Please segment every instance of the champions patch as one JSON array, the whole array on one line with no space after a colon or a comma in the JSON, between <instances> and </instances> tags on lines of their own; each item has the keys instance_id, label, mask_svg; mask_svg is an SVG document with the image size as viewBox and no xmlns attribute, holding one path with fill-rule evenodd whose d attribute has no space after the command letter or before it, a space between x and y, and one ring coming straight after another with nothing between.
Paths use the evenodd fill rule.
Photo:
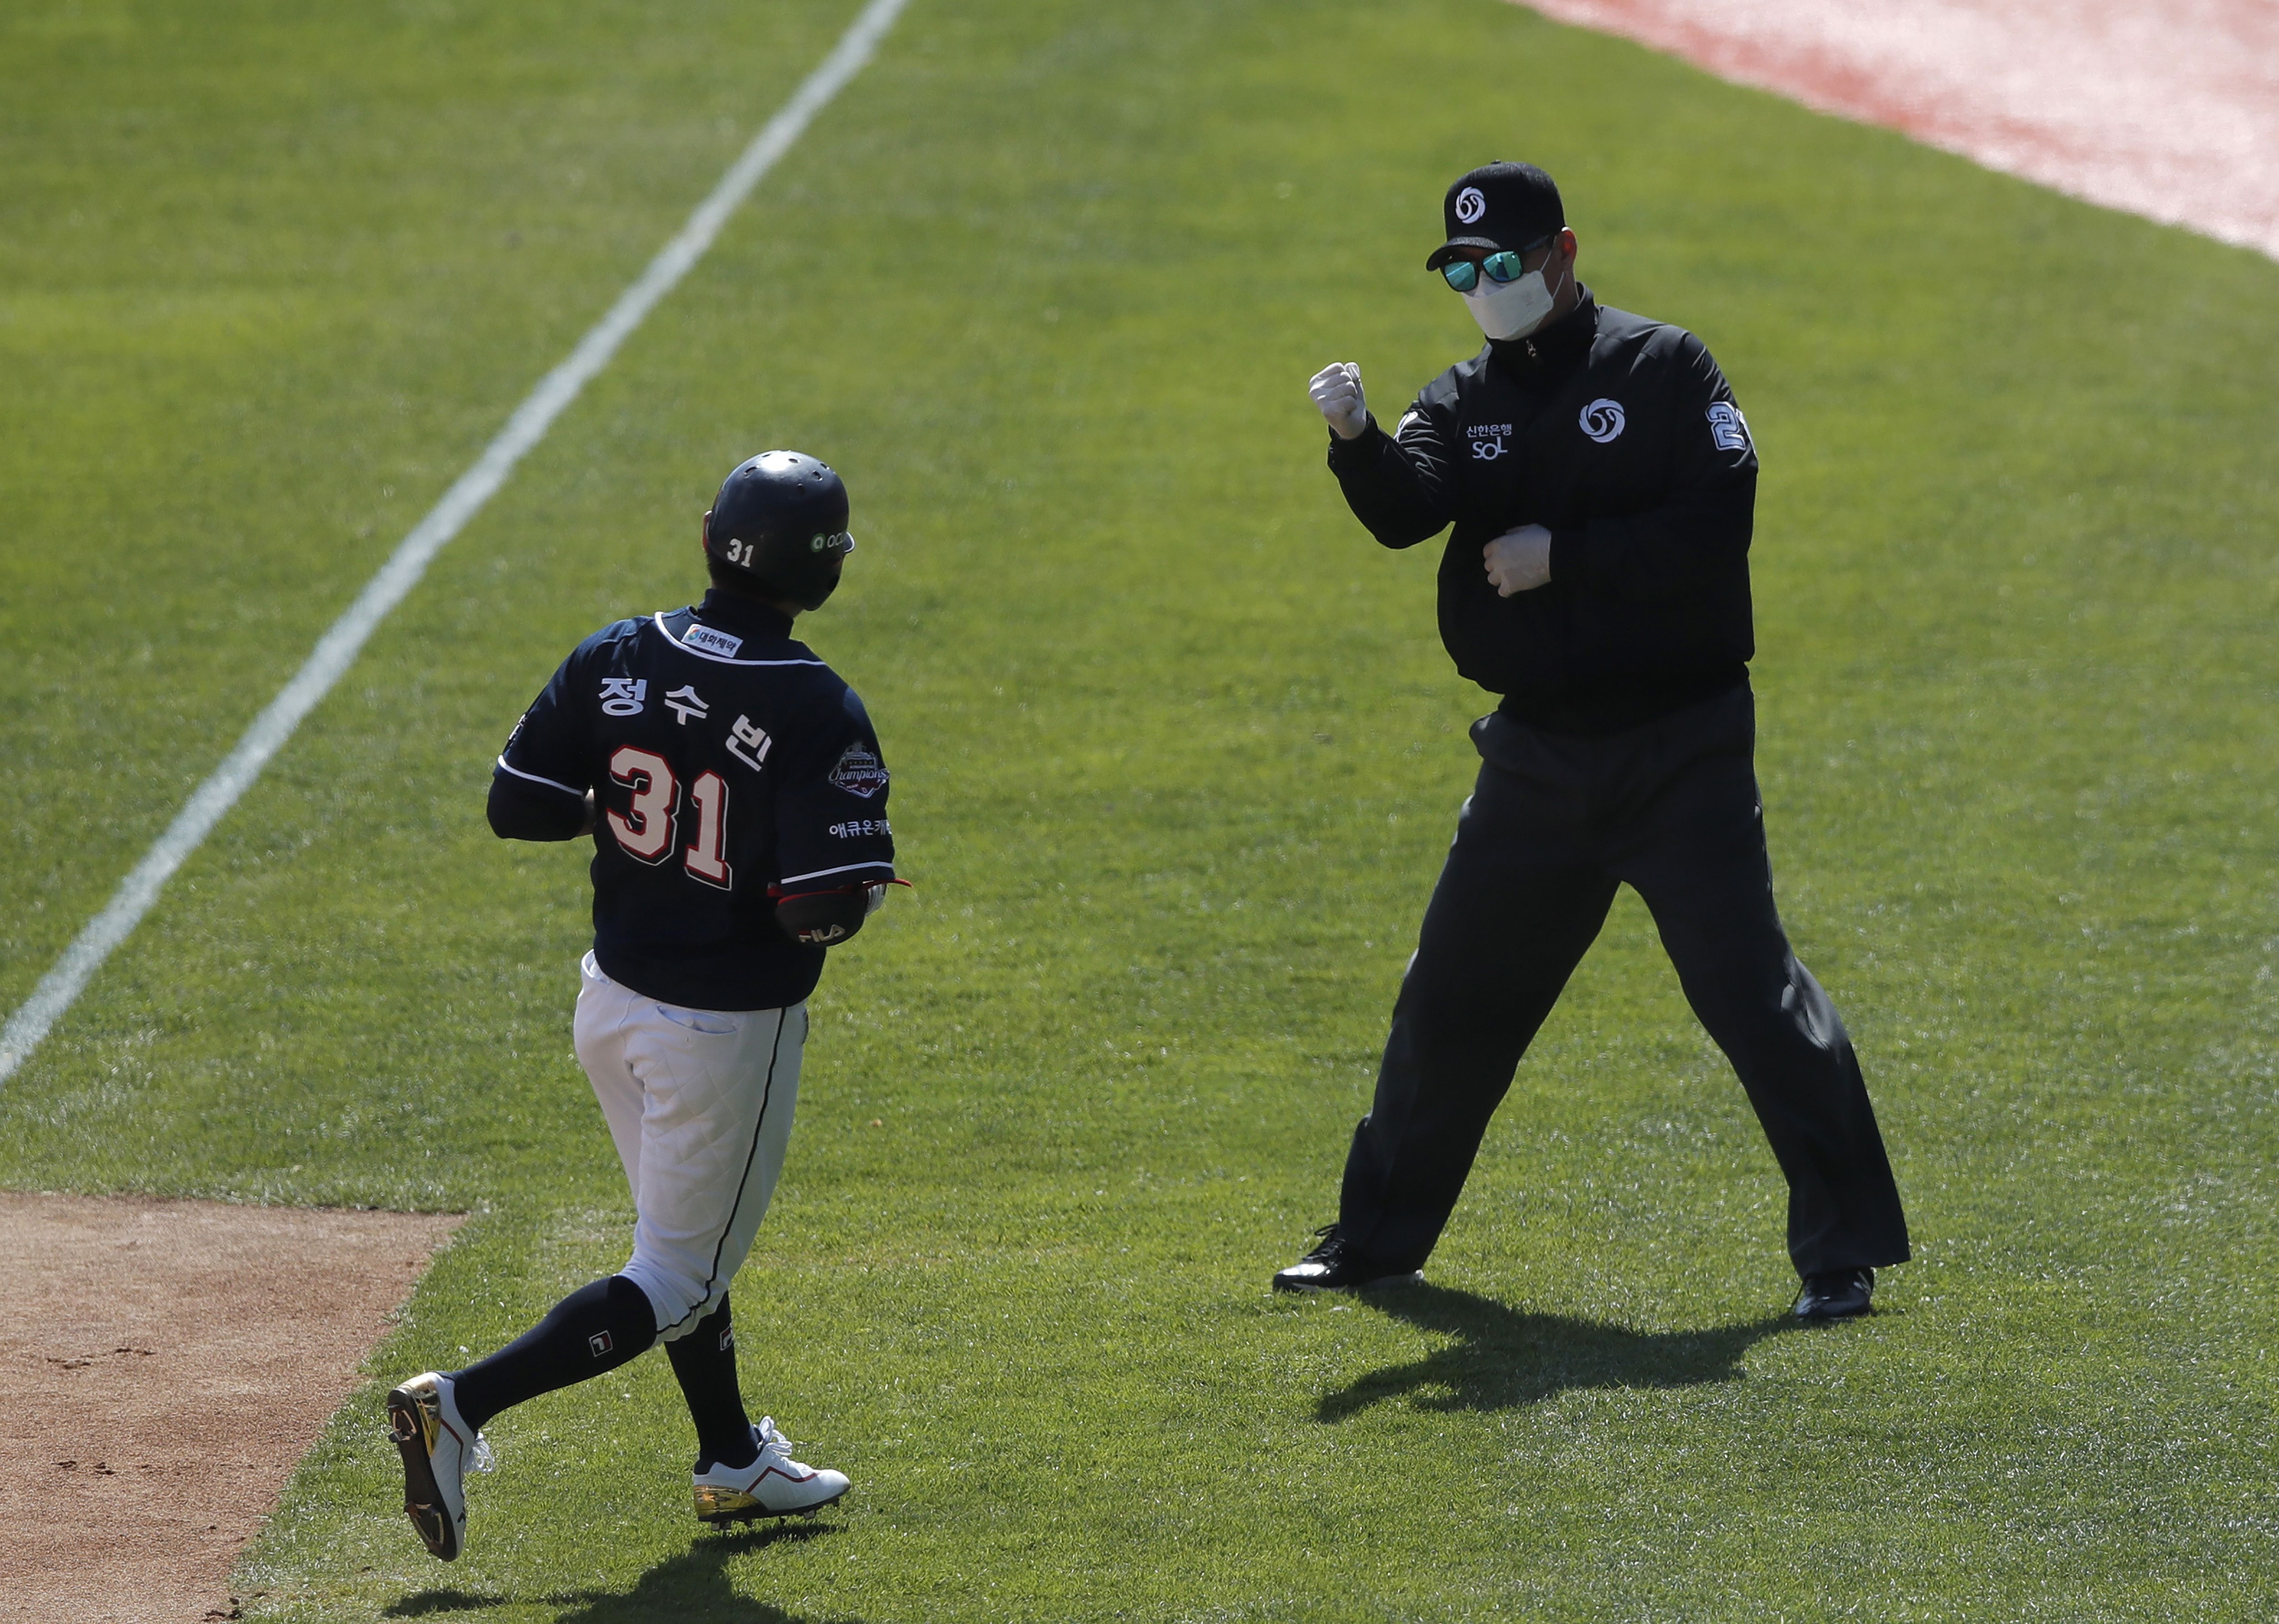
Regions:
<instances>
[{"instance_id":1,"label":"champions patch","mask_svg":"<svg viewBox=\"0 0 2279 1624\"><path fill-rule=\"evenodd\" d=\"M834 787L864 799L875 796L888 785L888 775L876 753L861 742L848 744L827 778Z\"/></svg>"},{"instance_id":2,"label":"champions patch","mask_svg":"<svg viewBox=\"0 0 2279 1624\"><path fill-rule=\"evenodd\" d=\"M692 624L681 640L687 647L715 654L725 658L733 658L740 647L743 640L700 624Z\"/></svg>"}]
</instances>

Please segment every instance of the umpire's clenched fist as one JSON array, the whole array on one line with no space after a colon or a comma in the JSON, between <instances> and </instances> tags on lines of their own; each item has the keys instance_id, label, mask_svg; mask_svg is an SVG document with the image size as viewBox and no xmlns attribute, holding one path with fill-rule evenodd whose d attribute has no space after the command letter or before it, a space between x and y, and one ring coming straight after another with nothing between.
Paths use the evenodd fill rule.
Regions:
<instances>
[{"instance_id":1,"label":"umpire's clenched fist","mask_svg":"<svg viewBox=\"0 0 2279 1624\"><path fill-rule=\"evenodd\" d=\"M1309 395L1333 432L1341 439L1351 440L1361 434L1369 422L1359 366L1351 363L1335 363L1316 374L1310 381Z\"/></svg>"}]
</instances>

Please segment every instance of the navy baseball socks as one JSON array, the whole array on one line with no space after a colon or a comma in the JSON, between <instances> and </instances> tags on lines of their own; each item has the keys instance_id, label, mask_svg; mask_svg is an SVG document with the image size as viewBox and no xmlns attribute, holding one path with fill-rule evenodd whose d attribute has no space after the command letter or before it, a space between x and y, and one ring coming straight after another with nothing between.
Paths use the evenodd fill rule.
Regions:
<instances>
[{"instance_id":1,"label":"navy baseball socks","mask_svg":"<svg viewBox=\"0 0 2279 1624\"><path fill-rule=\"evenodd\" d=\"M479 1431L496 1413L526 1400L612 1370L648 1350L656 1342L655 1316L648 1298L631 1281L620 1275L591 1283L562 1300L537 1326L507 1347L452 1375L453 1397L464 1423ZM738 1384L730 1303L725 1300L686 1335L664 1346L696 1429L702 1463L741 1467L749 1465L757 1450Z\"/></svg>"},{"instance_id":2,"label":"navy baseball socks","mask_svg":"<svg viewBox=\"0 0 2279 1624\"><path fill-rule=\"evenodd\" d=\"M539 1324L507 1346L449 1376L457 1409L467 1426L478 1431L496 1413L536 1397L611 1371L646 1352L656 1340L655 1309L640 1286L621 1275L591 1283L560 1301Z\"/></svg>"},{"instance_id":3,"label":"navy baseball socks","mask_svg":"<svg viewBox=\"0 0 2279 1624\"><path fill-rule=\"evenodd\" d=\"M559 1302L538 1325L505 1348L455 1374L423 1373L391 1390L387 1398L391 1439L399 1448L404 1470L406 1513L432 1555L449 1562L464 1549L466 1518L464 1480L467 1472L491 1470L490 1452L480 1428L498 1412L530 1398L614 1369L645 1352L656 1340L655 1313L644 1291L622 1275L593 1283Z\"/></svg>"},{"instance_id":4,"label":"navy baseball socks","mask_svg":"<svg viewBox=\"0 0 2279 1624\"><path fill-rule=\"evenodd\" d=\"M695 1469L700 1475L716 1466L738 1469L751 1466L761 1450L742 1403L738 1380L730 1303L725 1297L720 1306L685 1336L666 1344L667 1354L697 1431L700 1456Z\"/></svg>"},{"instance_id":5,"label":"navy baseball socks","mask_svg":"<svg viewBox=\"0 0 2279 1624\"><path fill-rule=\"evenodd\" d=\"M840 1472L810 1467L790 1457L793 1445L766 1416L756 1426L748 1421L739 1388L729 1301L725 1299L687 1335L665 1345L699 1436L700 1454L692 1479L694 1513L701 1521L718 1528L758 1518L812 1514L838 1501L848 1491L848 1479Z\"/></svg>"},{"instance_id":6,"label":"navy baseball socks","mask_svg":"<svg viewBox=\"0 0 2279 1624\"><path fill-rule=\"evenodd\" d=\"M464 1476L491 1466L481 1429L495 1414L529 1399L614 1370L646 1352L657 1340L653 1306L643 1291L622 1275L591 1283L557 1303L541 1322L509 1345L454 1374L424 1373L388 1393L391 1434L404 1459L406 1512L433 1555L454 1560L464 1546L466 1515ZM845 1475L798 1463L771 1418L754 1427L743 1406L737 1375L730 1305L726 1299L666 1351L698 1434L700 1454L694 1478L696 1514L710 1523L724 1524L761 1516L809 1514L837 1501L848 1489Z\"/></svg>"}]
</instances>

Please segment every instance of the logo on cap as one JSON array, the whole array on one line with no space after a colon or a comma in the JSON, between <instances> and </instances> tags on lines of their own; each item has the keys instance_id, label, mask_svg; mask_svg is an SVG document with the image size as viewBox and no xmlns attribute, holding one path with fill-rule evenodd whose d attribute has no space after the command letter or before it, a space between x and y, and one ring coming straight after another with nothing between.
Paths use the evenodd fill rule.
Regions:
<instances>
[{"instance_id":1,"label":"logo on cap","mask_svg":"<svg viewBox=\"0 0 2279 1624\"><path fill-rule=\"evenodd\" d=\"M1485 212L1485 200L1481 191L1476 187L1466 187L1458 194L1454 210L1460 223L1467 225L1477 223Z\"/></svg>"}]
</instances>

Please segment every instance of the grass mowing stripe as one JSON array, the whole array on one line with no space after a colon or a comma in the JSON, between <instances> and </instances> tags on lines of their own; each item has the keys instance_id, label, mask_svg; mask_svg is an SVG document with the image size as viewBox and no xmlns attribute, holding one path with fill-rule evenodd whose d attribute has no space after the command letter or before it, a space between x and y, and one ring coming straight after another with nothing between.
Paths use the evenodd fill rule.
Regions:
<instances>
[{"instance_id":1,"label":"grass mowing stripe","mask_svg":"<svg viewBox=\"0 0 2279 1624\"><path fill-rule=\"evenodd\" d=\"M475 516L625 341L706 252L730 215L871 57L908 0L872 0L779 111L768 122L676 234L565 359L542 379L478 458L412 530L346 611L334 623L295 676L255 720L232 753L204 782L0 1031L0 1084L29 1057L114 949L132 933L164 887L353 662L369 637L417 584L437 553Z\"/></svg>"}]
</instances>

